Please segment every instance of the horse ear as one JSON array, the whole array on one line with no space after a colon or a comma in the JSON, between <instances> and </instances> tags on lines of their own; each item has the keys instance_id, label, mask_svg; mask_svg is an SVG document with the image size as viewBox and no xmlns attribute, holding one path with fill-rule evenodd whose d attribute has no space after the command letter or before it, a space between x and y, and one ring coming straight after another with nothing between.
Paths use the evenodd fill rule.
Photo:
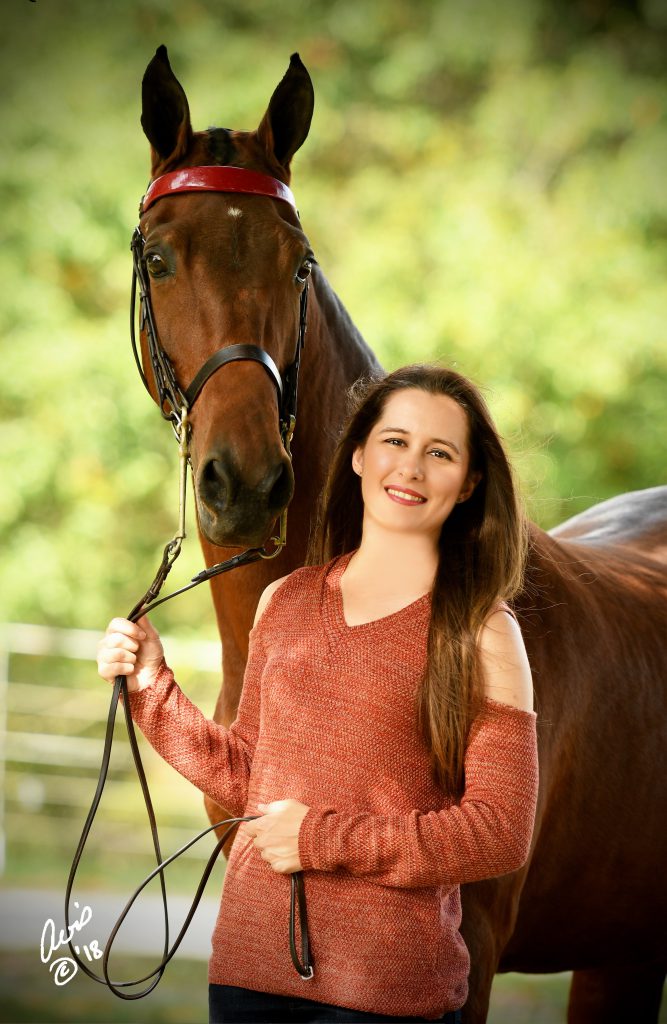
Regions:
<instances>
[{"instance_id":1,"label":"horse ear","mask_svg":"<svg viewBox=\"0 0 667 1024\"><path fill-rule=\"evenodd\" d=\"M192 139L192 130L187 99L184 91L171 68L166 47L162 45L157 50L155 55L147 67L142 83L142 109L141 122L144 132L152 146L152 171L165 162L175 163L185 155Z\"/></svg>"},{"instance_id":2,"label":"horse ear","mask_svg":"<svg viewBox=\"0 0 667 1024\"><path fill-rule=\"evenodd\" d=\"M268 154L276 159L287 171L294 155L306 139L310 127L314 106L314 92L311 79L298 54L291 55L289 68L272 95L268 108L257 130L257 136Z\"/></svg>"}]
</instances>

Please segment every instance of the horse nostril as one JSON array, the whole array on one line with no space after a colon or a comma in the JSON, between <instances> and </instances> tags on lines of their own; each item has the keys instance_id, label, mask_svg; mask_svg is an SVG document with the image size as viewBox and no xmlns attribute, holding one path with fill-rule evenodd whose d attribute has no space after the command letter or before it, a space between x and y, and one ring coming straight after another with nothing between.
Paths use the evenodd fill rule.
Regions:
<instances>
[{"instance_id":1,"label":"horse nostril","mask_svg":"<svg viewBox=\"0 0 667 1024\"><path fill-rule=\"evenodd\" d=\"M268 491L267 500L267 505L271 512L281 509L286 505L291 495L291 482L290 475L285 464L282 462L272 474L275 478Z\"/></svg>"},{"instance_id":2,"label":"horse nostril","mask_svg":"<svg viewBox=\"0 0 667 1024\"><path fill-rule=\"evenodd\" d=\"M206 501L220 507L225 507L228 489L228 477L223 463L216 459L210 459L201 470L200 479L200 492Z\"/></svg>"},{"instance_id":3,"label":"horse nostril","mask_svg":"<svg viewBox=\"0 0 667 1024\"><path fill-rule=\"evenodd\" d=\"M288 503L292 496L293 482L289 466L280 461L272 465L259 480L247 480L238 475L235 464L226 452L217 452L215 456L211 456L202 466L199 473L197 490L200 498L214 515L230 514L236 508L236 514L248 516L276 514Z\"/></svg>"}]
</instances>

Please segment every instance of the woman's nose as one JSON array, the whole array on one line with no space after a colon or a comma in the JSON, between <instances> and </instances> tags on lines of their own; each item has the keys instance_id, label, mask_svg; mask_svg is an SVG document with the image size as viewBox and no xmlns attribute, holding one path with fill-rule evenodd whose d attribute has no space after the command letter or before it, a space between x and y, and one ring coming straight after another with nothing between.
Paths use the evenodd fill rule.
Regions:
<instances>
[{"instance_id":1,"label":"woman's nose","mask_svg":"<svg viewBox=\"0 0 667 1024\"><path fill-rule=\"evenodd\" d=\"M400 468L399 472L411 479L416 478L423 478L423 471L420 458L413 453L411 454L407 454Z\"/></svg>"}]
</instances>

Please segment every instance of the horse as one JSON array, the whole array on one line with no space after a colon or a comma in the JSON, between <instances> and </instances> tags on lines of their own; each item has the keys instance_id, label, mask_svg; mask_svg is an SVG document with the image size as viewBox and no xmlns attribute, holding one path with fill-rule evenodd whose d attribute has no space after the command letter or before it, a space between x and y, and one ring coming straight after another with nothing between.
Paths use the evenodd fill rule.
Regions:
<instances>
[{"instance_id":1,"label":"horse","mask_svg":"<svg viewBox=\"0 0 667 1024\"><path fill-rule=\"evenodd\" d=\"M667 740L667 651L665 644L667 581L667 487L658 487L619 496L593 507L545 533L532 526L526 586L514 603L533 672L540 770L538 807L529 860L518 873L462 888L462 933L471 952L471 985L464 1020L486 1020L490 970L534 973L572 970L567 1024L607 1024L628 1020L644 1024L657 1022L667 966L667 877L667 784L663 767Z\"/></svg>"},{"instance_id":2,"label":"horse","mask_svg":"<svg viewBox=\"0 0 667 1024\"><path fill-rule=\"evenodd\" d=\"M526 586L515 603L533 670L538 727L540 792L530 858L521 870L499 878L462 886L463 936L472 956L465 1024L485 1022L494 973L574 971L567 1018L571 1024L626 1020L656 1022L667 962L664 928L667 850L663 825L667 781L658 768L665 742L667 657L662 639L664 624L665 488L626 495L590 510L548 533L531 524ZM250 630L260 594L267 584L304 563L316 502L345 411L345 392L354 380L383 370L318 267L297 215L289 205L264 196L217 193L176 194L150 207L141 220L157 332L179 380L189 381L214 350L233 344L253 344L267 350L279 367L289 363L298 320L299 291L310 276L310 295L292 463L280 438L274 387L258 362L234 362L211 377L190 416L192 464L200 541L208 567L249 545L265 543L276 517L289 506L289 542L280 560L264 560L212 580L212 597L222 643L223 681L213 718L228 726L234 720L241 691ZM151 180L184 169L216 164L259 172L289 186L292 158L308 136L314 104L313 82L296 53L255 131L192 130L186 94L171 68L166 48L160 47L146 69L142 86L142 125L151 147ZM206 801L212 823L228 813ZM145 366L147 357L145 331L140 342Z\"/></svg>"}]
</instances>

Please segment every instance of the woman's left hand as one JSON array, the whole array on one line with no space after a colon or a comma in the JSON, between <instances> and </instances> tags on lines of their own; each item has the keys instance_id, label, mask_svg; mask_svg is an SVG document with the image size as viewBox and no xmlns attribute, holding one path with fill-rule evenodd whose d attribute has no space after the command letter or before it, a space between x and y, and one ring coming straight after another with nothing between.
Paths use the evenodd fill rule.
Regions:
<instances>
[{"instance_id":1,"label":"woman's left hand","mask_svg":"<svg viewBox=\"0 0 667 1024\"><path fill-rule=\"evenodd\" d=\"M239 830L254 839L254 844L263 859L267 861L274 871L287 874L302 870L298 852L298 836L301 823L309 810L307 806L294 799L272 801L268 804L258 804L258 810L265 812L262 816L242 824Z\"/></svg>"}]
</instances>

